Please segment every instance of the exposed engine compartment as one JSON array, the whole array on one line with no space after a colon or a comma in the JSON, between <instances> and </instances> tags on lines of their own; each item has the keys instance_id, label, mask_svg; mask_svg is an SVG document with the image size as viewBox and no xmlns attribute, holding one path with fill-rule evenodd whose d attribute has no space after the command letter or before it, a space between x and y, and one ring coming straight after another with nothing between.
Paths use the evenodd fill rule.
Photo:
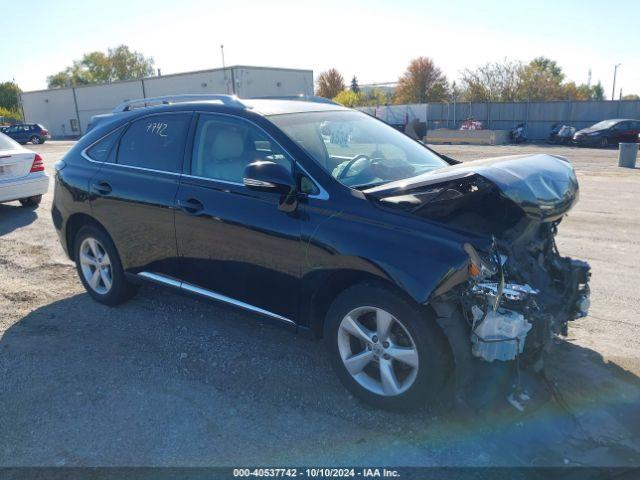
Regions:
<instances>
[{"instance_id":1,"label":"exposed engine compartment","mask_svg":"<svg viewBox=\"0 0 640 480\"><path fill-rule=\"evenodd\" d=\"M469 325L472 342L488 343L501 341L518 344L517 353L523 355L523 361L530 363L539 362L543 351L549 344L554 334L566 335L568 322L586 315L589 307L589 265L582 261L560 256L555 243L555 237L560 220L553 222L540 222L523 217L514 228L507 230L502 238L494 240L493 251L486 254L489 271L472 275L467 283L456 287L464 317ZM518 331L510 330L505 326L513 324L513 314L521 315L530 327L521 326ZM476 349L477 356L490 362L494 357L481 354L483 350ZM511 332L511 337L505 333L497 333L487 336L487 332L500 332L501 328L505 332ZM511 360L515 358L515 353L503 360Z\"/></svg>"},{"instance_id":2,"label":"exposed engine compartment","mask_svg":"<svg viewBox=\"0 0 640 480\"><path fill-rule=\"evenodd\" d=\"M516 365L530 366L537 371L542 368L544 354L550 345L554 335L566 335L568 322L587 315L589 304L589 287L590 267L586 262L559 255L555 240L559 224L578 199L578 184L572 165L565 158L548 155L528 155L481 160L454 165L417 178L410 182L392 184L367 191L382 207L397 209L442 225L469 239L462 247L468 256L468 263L457 270L447 272L428 302L435 312L437 320L449 341L456 366L457 398L464 398L464 392L473 377L474 365L478 362L501 362L517 360Z\"/></svg>"}]
</instances>

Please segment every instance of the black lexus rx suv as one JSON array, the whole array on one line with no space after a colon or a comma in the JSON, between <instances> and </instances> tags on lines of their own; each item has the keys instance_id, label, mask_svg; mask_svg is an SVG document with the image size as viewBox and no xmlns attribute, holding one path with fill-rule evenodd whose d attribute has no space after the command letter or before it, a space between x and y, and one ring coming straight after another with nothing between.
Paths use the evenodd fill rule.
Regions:
<instances>
[{"instance_id":1,"label":"black lexus rx suv","mask_svg":"<svg viewBox=\"0 0 640 480\"><path fill-rule=\"evenodd\" d=\"M552 335L566 334L568 321L587 315L589 267L586 263L559 255L554 240L560 221L578 199L578 185L573 168L565 158L547 155L524 155L462 163L438 154L370 115L328 103L265 99L243 100L218 94L206 98L185 96L129 101L93 122L94 126L56 165L53 221L63 245L89 295L107 305L117 305L133 296L141 282L152 282L240 308L324 340L333 367L345 386L362 400L384 408L408 409L433 401L447 390L457 402L468 402L476 368L484 362L517 362L524 368L539 368Z\"/></svg>"}]
</instances>

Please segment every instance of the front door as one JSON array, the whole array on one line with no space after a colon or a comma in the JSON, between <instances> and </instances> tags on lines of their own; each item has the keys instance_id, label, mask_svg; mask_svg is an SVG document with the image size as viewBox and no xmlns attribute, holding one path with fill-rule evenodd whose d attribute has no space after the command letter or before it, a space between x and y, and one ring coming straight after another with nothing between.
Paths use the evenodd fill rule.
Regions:
<instances>
[{"instance_id":1,"label":"front door","mask_svg":"<svg viewBox=\"0 0 640 480\"><path fill-rule=\"evenodd\" d=\"M92 210L94 217L104 225L113 240L118 251L124 268L133 273L145 272L172 275L177 255L173 209L181 172L187 135L193 113L180 112L152 115L133 121L122 134L113 158L107 158L91 180ZM96 155L107 157L107 153L98 149ZM91 157L92 149L86 153Z\"/></svg>"},{"instance_id":2,"label":"front door","mask_svg":"<svg viewBox=\"0 0 640 480\"><path fill-rule=\"evenodd\" d=\"M246 120L228 115L200 114L195 131L191 159L182 178L176 201L176 231L180 263L180 278L189 284L206 290L212 297L221 296L228 302L239 301L289 319L297 314L299 280L302 252L298 211L286 212L278 210L280 195L269 192L250 191L243 184L244 167L253 161L267 159L278 162L292 172L293 161L261 128Z\"/></svg>"}]
</instances>

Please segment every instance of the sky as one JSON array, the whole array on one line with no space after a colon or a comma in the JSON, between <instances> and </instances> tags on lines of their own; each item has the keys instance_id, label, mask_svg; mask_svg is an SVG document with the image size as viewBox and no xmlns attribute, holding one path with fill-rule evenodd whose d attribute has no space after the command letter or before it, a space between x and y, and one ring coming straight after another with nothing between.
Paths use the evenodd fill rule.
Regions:
<instances>
[{"instance_id":1,"label":"sky","mask_svg":"<svg viewBox=\"0 0 640 480\"><path fill-rule=\"evenodd\" d=\"M583 1L400 0L388 1L333 0L297 1L259 0L161 0L147 1L125 0L31 0L27 3L3 0L0 4L4 38L0 41L0 82L14 79L24 91L46 88L46 77L63 69L85 53L125 44L153 59L163 74L222 67L220 45L224 44L226 65L251 65L313 69L315 74L332 67L338 68L348 83L354 74L361 84L395 81L405 70L410 60L418 56L430 56L450 80L456 80L464 69L503 59L528 61L537 56L547 56L557 61L570 81L586 83L591 68L593 84L601 80L609 99L611 95L614 65L620 63L616 84L616 94L640 94L640 4L637 0Z\"/></svg>"}]
</instances>

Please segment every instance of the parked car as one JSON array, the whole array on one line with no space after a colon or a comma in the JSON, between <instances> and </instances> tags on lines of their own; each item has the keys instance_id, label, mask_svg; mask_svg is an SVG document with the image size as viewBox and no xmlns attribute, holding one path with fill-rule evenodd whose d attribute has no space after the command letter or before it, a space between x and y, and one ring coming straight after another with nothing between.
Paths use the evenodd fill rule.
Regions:
<instances>
[{"instance_id":1,"label":"parked car","mask_svg":"<svg viewBox=\"0 0 640 480\"><path fill-rule=\"evenodd\" d=\"M42 197L48 190L49 179L45 172L42 156L23 147L4 134L0 132L0 202L7 202L17 200L25 207L36 207L40 202Z\"/></svg>"},{"instance_id":2,"label":"parked car","mask_svg":"<svg viewBox=\"0 0 640 480\"><path fill-rule=\"evenodd\" d=\"M471 398L476 369L483 361L508 361L539 368L553 332L566 335L567 322L587 314L589 265L559 255L554 240L559 222L578 199L578 184L572 165L562 157L540 154L514 156L462 164L435 152L369 115L333 104L265 99L241 100L220 94L208 100L181 102L178 96L127 102L99 122L57 163L52 218L61 242L89 295L99 302L114 306L134 296L140 282L152 282L244 309L324 340L332 365L345 386L360 399L385 408L407 409L441 396L448 378L454 374L456 402Z\"/></svg>"},{"instance_id":3,"label":"parked car","mask_svg":"<svg viewBox=\"0 0 640 480\"><path fill-rule=\"evenodd\" d=\"M613 119L599 122L588 128L577 131L572 139L578 146L595 146L605 148L611 145L616 145L622 142L637 142L640 131L640 120L628 119Z\"/></svg>"},{"instance_id":4,"label":"parked car","mask_svg":"<svg viewBox=\"0 0 640 480\"><path fill-rule=\"evenodd\" d=\"M4 133L9 127L9 125L0 125L0 133Z\"/></svg>"},{"instance_id":5,"label":"parked car","mask_svg":"<svg viewBox=\"0 0 640 480\"><path fill-rule=\"evenodd\" d=\"M35 145L44 143L46 140L51 138L49 131L39 124L15 124L8 127L3 133L12 138L20 144L24 144L30 142Z\"/></svg>"}]
</instances>

